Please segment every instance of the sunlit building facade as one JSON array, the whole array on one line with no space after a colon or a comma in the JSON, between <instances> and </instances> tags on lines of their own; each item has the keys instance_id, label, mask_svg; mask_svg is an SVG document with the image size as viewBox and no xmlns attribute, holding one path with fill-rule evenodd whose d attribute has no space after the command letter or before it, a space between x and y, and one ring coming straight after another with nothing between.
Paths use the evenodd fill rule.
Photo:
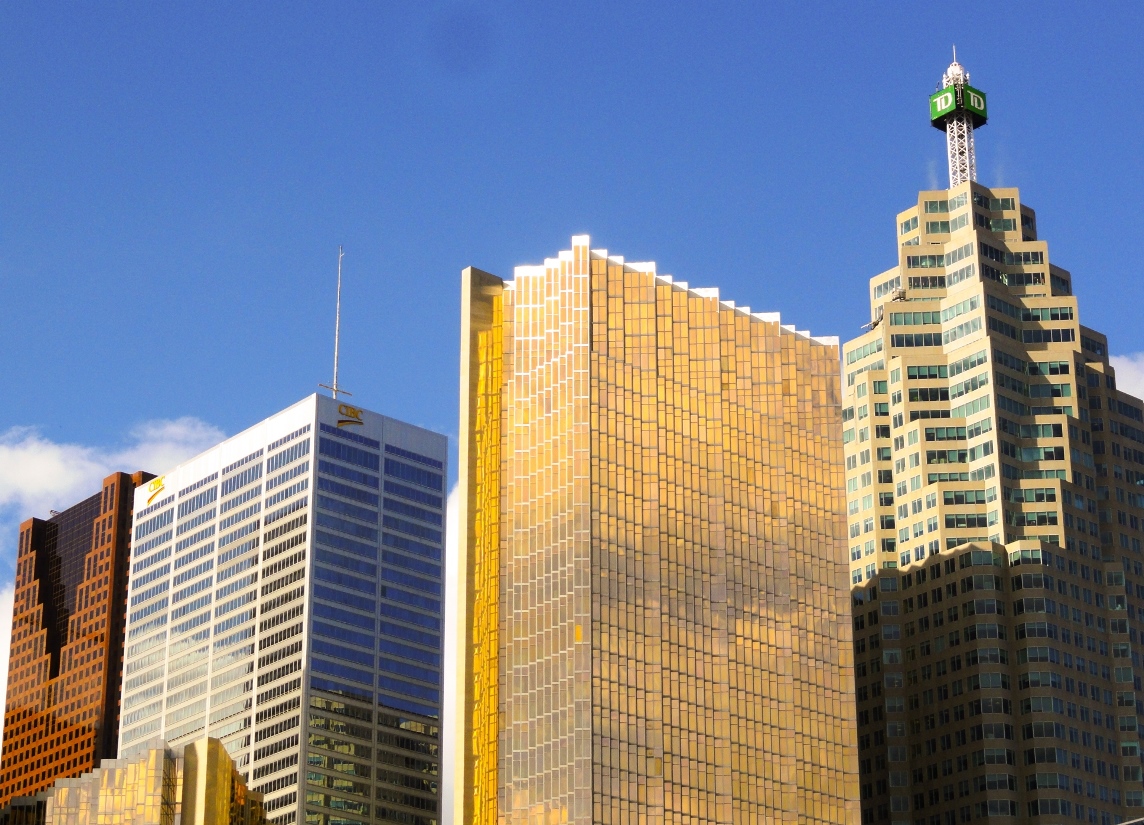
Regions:
<instances>
[{"instance_id":1,"label":"sunlit building facade","mask_svg":"<svg viewBox=\"0 0 1144 825\"><path fill-rule=\"evenodd\" d=\"M20 525L4 726L3 749L0 759L0 807L16 796L32 796L58 779L77 776L116 754L119 717L119 695L127 579L127 562L135 488L154 478L149 473L112 473L92 496L46 519L32 518Z\"/></svg>"},{"instance_id":2,"label":"sunlit building facade","mask_svg":"<svg viewBox=\"0 0 1144 825\"><path fill-rule=\"evenodd\" d=\"M261 796L250 792L219 740L203 738L174 749L161 740L147 740L128 749L121 758L103 760L99 767L76 778L62 779L34 797L17 798L10 807L0 812L0 825L196 825L266 825Z\"/></svg>"},{"instance_id":3,"label":"sunlit building facade","mask_svg":"<svg viewBox=\"0 0 1144 825\"><path fill-rule=\"evenodd\" d=\"M139 495L132 538L120 750L157 735L176 746L208 736L219 739L254 792L264 795L268 820L281 825L302 821L316 825L397 822L407 825L434 825L438 822L443 556L447 446L446 437L328 397L313 395L168 471Z\"/></svg>"},{"instance_id":4,"label":"sunlit building facade","mask_svg":"<svg viewBox=\"0 0 1144 825\"><path fill-rule=\"evenodd\" d=\"M948 190L926 191L896 219L898 265L870 279L871 330L844 345L844 428L863 823L943 825L1001 816L1025 822L1115 823L1144 815L1139 736L1140 692L1137 617L1144 559L1144 402L1117 390L1105 336L1081 324L1071 274L1053 263L1035 216L1014 188L988 188L976 183L963 152L955 157L971 175ZM947 108L958 106L952 81L940 92ZM969 80L956 62L945 78ZM984 115L984 95L976 91L979 114Z\"/></svg>"},{"instance_id":5,"label":"sunlit building facade","mask_svg":"<svg viewBox=\"0 0 1144 825\"><path fill-rule=\"evenodd\" d=\"M784 327L777 314L758 314L655 272L654 264L626 262L575 236L571 248L540 266L518 267L511 282L472 268L463 273L460 477L462 556L456 621L461 650L453 822L462 823L850 822L857 818L857 763L847 591L837 342Z\"/></svg>"}]
</instances>

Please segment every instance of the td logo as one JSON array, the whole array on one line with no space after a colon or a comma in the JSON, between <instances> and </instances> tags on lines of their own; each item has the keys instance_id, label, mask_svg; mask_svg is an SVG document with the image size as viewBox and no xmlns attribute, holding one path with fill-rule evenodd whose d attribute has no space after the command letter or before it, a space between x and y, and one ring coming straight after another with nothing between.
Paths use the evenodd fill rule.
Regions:
<instances>
[{"instance_id":1,"label":"td logo","mask_svg":"<svg viewBox=\"0 0 1144 825\"><path fill-rule=\"evenodd\" d=\"M951 88L938 93L931 97L931 117L937 117L955 109L955 99L954 90Z\"/></svg>"}]
</instances>

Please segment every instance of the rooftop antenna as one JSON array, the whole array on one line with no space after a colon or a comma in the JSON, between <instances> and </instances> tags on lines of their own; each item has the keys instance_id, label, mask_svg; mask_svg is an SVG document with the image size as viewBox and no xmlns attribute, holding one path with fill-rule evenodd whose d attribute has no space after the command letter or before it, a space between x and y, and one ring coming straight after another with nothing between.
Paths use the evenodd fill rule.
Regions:
<instances>
[{"instance_id":1,"label":"rooftop antenna","mask_svg":"<svg viewBox=\"0 0 1144 825\"><path fill-rule=\"evenodd\" d=\"M931 125L946 132L949 175L951 188L967 181L976 181L977 177L973 129L984 125L987 121L986 99L984 93L969 86L970 74L957 60L955 45L953 51L953 61L942 76L938 91L930 97Z\"/></svg>"},{"instance_id":2,"label":"rooftop antenna","mask_svg":"<svg viewBox=\"0 0 1144 825\"><path fill-rule=\"evenodd\" d=\"M338 251L337 286L334 355L333 376L331 385L321 384L319 386L330 390L333 398L337 399L339 393L349 396L351 393L340 388L338 382L340 327L340 310L342 259L344 254L343 247L339 244Z\"/></svg>"}]
</instances>

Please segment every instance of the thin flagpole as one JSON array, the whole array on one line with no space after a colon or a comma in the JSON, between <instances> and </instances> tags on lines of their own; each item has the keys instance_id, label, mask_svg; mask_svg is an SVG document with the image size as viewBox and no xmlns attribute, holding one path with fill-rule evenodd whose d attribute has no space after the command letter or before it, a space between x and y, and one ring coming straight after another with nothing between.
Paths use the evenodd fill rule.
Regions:
<instances>
[{"instance_id":1,"label":"thin flagpole","mask_svg":"<svg viewBox=\"0 0 1144 825\"><path fill-rule=\"evenodd\" d=\"M330 390L333 398L337 399L339 394L352 395L347 391L342 390L338 383L340 339L340 310L342 279L342 261L344 254L343 247L339 244L338 251L337 282L336 301L335 332L333 374L333 379L330 385L322 384L318 385Z\"/></svg>"}]
</instances>

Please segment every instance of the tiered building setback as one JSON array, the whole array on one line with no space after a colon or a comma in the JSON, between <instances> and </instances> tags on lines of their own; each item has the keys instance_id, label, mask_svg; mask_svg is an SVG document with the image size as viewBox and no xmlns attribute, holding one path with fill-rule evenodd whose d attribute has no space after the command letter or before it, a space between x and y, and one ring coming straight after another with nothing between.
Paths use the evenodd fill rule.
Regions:
<instances>
[{"instance_id":1,"label":"tiered building setback","mask_svg":"<svg viewBox=\"0 0 1144 825\"><path fill-rule=\"evenodd\" d=\"M898 265L870 279L871 330L844 345L844 426L863 823L943 825L999 816L1030 822L1114 823L1144 815L1137 714L1142 714L1135 605L1144 559L1144 403L1117 390L1105 336L1081 324L1071 274L1051 261L1048 244L1038 236L1036 215L1014 188L986 188L975 181L972 147L949 130L951 189L921 192L916 203L897 216ZM930 104L935 126L959 118L958 130L985 121L985 94L968 86L969 74L955 62Z\"/></svg>"},{"instance_id":2,"label":"tiered building setback","mask_svg":"<svg viewBox=\"0 0 1144 825\"><path fill-rule=\"evenodd\" d=\"M470 825L561 823L854 822L857 796L851 641L848 624L837 343L782 326L778 314L760 314L656 273L654 264L625 262L576 235L571 249L539 266L518 267L511 282L471 268L463 273L460 487L463 554L457 622L465 658L458 675L459 719L454 822Z\"/></svg>"},{"instance_id":3,"label":"tiered building setback","mask_svg":"<svg viewBox=\"0 0 1144 825\"><path fill-rule=\"evenodd\" d=\"M11 641L0 775L0 808L16 797L34 795L62 777L75 777L116 755L129 547L134 490L154 477L139 471L132 475L117 472L105 478L99 492L46 520L32 518L20 525Z\"/></svg>"}]
</instances>

